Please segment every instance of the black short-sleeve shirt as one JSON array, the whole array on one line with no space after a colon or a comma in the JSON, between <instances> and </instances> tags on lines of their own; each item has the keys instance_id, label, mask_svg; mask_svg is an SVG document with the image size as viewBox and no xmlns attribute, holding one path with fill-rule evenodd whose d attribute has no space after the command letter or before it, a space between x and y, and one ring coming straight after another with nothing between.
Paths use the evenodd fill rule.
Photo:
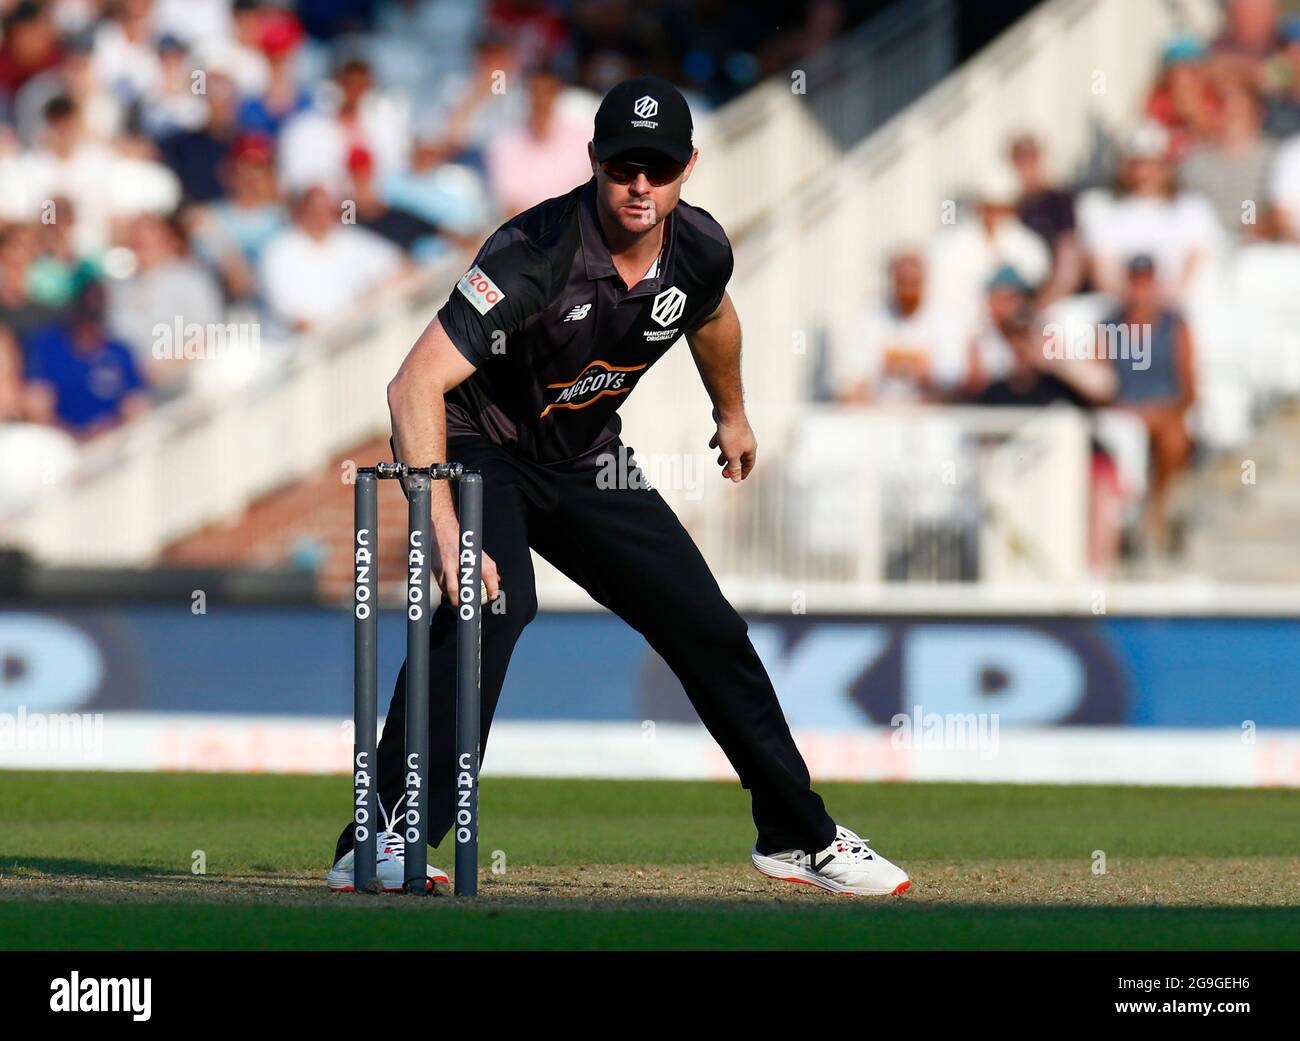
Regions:
<instances>
[{"instance_id":1,"label":"black short-sleeve shirt","mask_svg":"<svg viewBox=\"0 0 1300 1041\"><path fill-rule=\"evenodd\" d=\"M666 220L665 242L656 273L628 288L616 271L595 212L595 179L562 196L544 201L505 223L488 239L437 315L447 335L477 371L445 396L448 437L477 434L530 460L549 465L588 466L617 439L621 425L615 411L648 369L683 334L701 324L720 304L733 267L732 251L722 227L705 211L680 201Z\"/></svg>"}]
</instances>

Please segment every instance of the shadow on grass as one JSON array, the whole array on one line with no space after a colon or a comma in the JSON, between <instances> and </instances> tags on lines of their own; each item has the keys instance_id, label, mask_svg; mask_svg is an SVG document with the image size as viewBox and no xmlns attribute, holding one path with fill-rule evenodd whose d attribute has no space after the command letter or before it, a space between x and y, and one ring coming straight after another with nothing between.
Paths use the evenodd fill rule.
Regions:
<instances>
[{"instance_id":1,"label":"shadow on grass","mask_svg":"<svg viewBox=\"0 0 1300 1041\"><path fill-rule=\"evenodd\" d=\"M157 867L143 866L137 863L125 864L82 858L54 857L19 857L8 854L0 854L0 877L7 876L31 877L40 875L101 877L119 879L123 878L166 877L183 873L181 868L172 869Z\"/></svg>"}]
</instances>

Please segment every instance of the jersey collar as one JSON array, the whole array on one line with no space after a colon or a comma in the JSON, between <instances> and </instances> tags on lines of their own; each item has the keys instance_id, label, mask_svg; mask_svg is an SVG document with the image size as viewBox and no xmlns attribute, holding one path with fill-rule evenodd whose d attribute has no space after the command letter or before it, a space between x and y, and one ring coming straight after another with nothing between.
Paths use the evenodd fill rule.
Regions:
<instances>
[{"instance_id":1,"label":"jersey collar","mask_svg":"<svg viewBox=\"0 0 1300 1041\"><path fill-rule=\"evenodd\" d=\"M596 210L596 186L594 176L584 187L580 197L579 214L580 237L586 274L588 280L619 276L599 226ZM628 290L625 299L658 294L664 286L672 284L676 209L666 220L665 239L657 275L643 280Z\"/></svg>"}]
</instances>

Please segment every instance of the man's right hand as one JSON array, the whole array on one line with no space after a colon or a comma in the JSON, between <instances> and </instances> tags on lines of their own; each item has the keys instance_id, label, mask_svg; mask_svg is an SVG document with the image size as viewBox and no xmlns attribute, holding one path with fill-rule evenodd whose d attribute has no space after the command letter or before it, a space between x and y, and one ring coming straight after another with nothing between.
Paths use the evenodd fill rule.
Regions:
<instances>
[{"instance_id":1,"label":"man's right hand","mask_svg":"<svg viewBox=\"0 0 1300 1041\"><path fill-rule=\"evenodd\" d=\"M458 591L460 575L459 565L460 532L457 524L436 525L437 558L431 562L434 578L448 601L454 605L459 603ZM482 552L482 580L487 588L487 597L489 602L495 599L500 587L500 579L495 562L486 552ZM449 566L444 567L444 562L449 562Z\"/></svg>"}]
</instances>

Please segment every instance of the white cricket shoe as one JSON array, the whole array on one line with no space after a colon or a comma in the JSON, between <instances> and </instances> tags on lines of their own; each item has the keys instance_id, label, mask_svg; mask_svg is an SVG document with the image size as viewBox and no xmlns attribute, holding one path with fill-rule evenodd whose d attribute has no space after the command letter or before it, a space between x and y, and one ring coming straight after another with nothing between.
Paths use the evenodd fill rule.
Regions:
<instances>
[{"instance_id":1,"label":"white cricket shoe","mask_svg":"<svg viewBox=\"0 0 1300 1041\"><path fill-rule=\"evenodd\" d=\"M837 827L835 841L812 857L799 849L766 855L760 854L755 847L752 856L753 864L759 872L771 878L814 885L832 892L862 895L900 895L910 888L910 880L902 870L869 848L866 841L847 828Z\"/></svg>"},{"instance_id":2,"label":"white cricket shoe","mask_svg":"<svg viewBox=\"0 0 1300 1041\"><path fill-rule=\"evenodd\" d=\"M376 835L376 876L385 892L399 892L403 890L405 868L404 863L405 840L396 828L396 824L405 819L405 813L388 820L385 830ZM354 891L354 850L348 850L334 865L327 875L327 885L331 891ZM429 864L426 869L427 876L433 884L450 885L447 873Z\"/></svg>"}]
</instances>

